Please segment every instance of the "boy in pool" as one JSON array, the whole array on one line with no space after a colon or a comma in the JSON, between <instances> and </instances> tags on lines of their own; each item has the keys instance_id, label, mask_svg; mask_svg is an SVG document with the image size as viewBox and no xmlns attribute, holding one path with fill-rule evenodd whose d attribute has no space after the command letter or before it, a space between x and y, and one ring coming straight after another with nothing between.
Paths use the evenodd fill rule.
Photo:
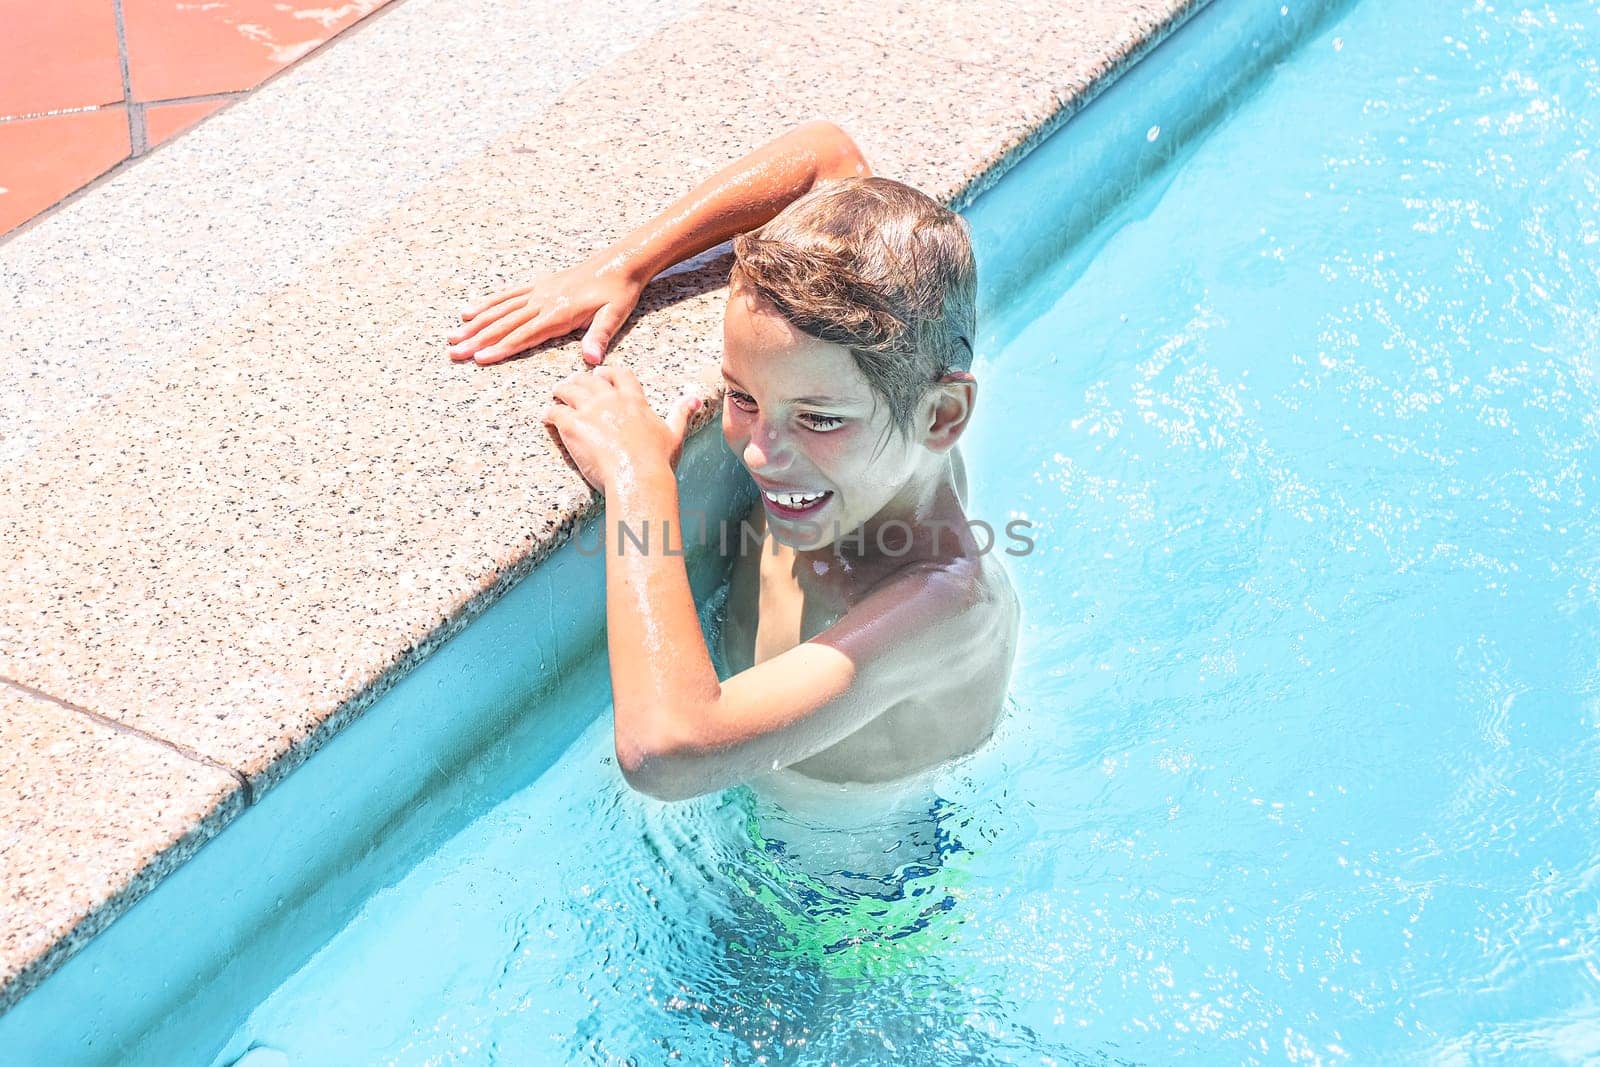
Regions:
<instances>
[{"instance_id":1,"label":"boy in pool","mask_svg":"<svg viewBox=\"0 0 1600 1067\"><path fill-rule=\"evenodd\" d=\"M957 446L974 407L975 266L964 220L908 186L873 176L852 139L830 122L805 123L710 178L653 220L585 263L489 298L464 314L450 354L486 365L584 327L584 360L598 365L651 277L734 236L734 264L724 322L724 437L760 490L749 522L765 542L734 559L721 642L731 677L719 680L701 630L682 556L656 551L606 552L606 603L617 759L630 786L662 800L681 800L786 773L793 780L863 786L904 781L977 749L992 735L1001 712L1017 641L1018 602L1002 566L974 536L964 516L965 476ZM614 363L579 372L558 385L546 416L585 479L604 494L607 521L634 529L680 527L674 465L698 400L681 399L663 420L650 409L634 373Z\"/></svg>"}]
</instances>

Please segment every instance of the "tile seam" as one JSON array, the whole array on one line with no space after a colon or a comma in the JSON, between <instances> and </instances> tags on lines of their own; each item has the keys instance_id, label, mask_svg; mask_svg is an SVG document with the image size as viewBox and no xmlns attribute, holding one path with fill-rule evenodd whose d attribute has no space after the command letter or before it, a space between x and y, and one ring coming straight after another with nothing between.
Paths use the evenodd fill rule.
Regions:
<instances>
[{"instance_id":1,"label":"tile seam","mask_svg":"<svg viewBox=\"0 0 1600 1067\"><path fill-rule=\"evenodd\" d=\"M254 792L247 777L231 766L168 739L75 704L12 678L0 675L0 684L32 697L85 716L97 723L118 732L158 744L194 762L226 772L239 785L246 808L254 803Z\"/></svg>"},{"instance_id":2,"label":"tile seam","mask_svg":"<svg viewBox=\"0 0 1600 1067\"><path fill-rule=\"evenodd\" d=\"M126 38L123 0L113 0L115 26L119 52L119 62L123 93L123 102L127 109L130 140L130 157L140 156L147 150L143 107L136 107L131 90L130 62Z\"/></svg>"},{"instance_id":3,"label":"tile seam","mask_svg":"<svg viewBox=\"0 0 1600 1067\"><path fill-rule=\"evenodd\" d=\"M253 89L242 89L154 99L139 102L139 106L144 109L172 104L200 103L205 102L223 102L248 95Z\"/></svg>"},{"instance_id":4,"label":"tile seam","mask_svg":"<svg viewBox=\"0 0 1600 1067\"><path fill-rule=\"evenodd\" d=\"M0 115L0 123L32 120L76 114L89 113L121 105L125 101L116 101L108 103L88 105L35 112L31 112L8 115Z\"/></svg>"}]
</instances>

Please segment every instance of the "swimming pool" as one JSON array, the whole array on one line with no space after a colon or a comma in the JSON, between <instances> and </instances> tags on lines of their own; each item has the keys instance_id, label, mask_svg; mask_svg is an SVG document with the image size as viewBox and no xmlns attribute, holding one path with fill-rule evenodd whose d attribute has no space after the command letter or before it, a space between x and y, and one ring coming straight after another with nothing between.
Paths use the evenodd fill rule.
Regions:
<instances>
[{"instance_id":1,"label":"swimming pool","mask_svg":"<svg viewBox=\"0 0 1600 1067\"><path fill-rule=\"evenodd\" d=\"M611 762L610 716L593 718L550 766L428 853L241 1021L214 1063L265 1044L302 1063L840 1062L1578 1062L1600 1055L1596 958L1597 721L1595 496L1596 202L1594 12L1566 3L1534 14L1404 0L1356 5L1229 104L1228 114L1088 232L989 305L979 413L967 451L977 517L1032 520L1035 551L1008 561L1024 600L1026 629L1008 716L990 747L943 778L941 805L905 821L875 880L830 872L817 836L741 789L673 806L629 793ZM1027 216L1039 237L1059 139L969 212L984 251L1005 242ZM562 691L581 704L599 684L592 658ZM1148 145L1172 138L1171 123L1151 121Z\"/></svg>"}]
</instances>

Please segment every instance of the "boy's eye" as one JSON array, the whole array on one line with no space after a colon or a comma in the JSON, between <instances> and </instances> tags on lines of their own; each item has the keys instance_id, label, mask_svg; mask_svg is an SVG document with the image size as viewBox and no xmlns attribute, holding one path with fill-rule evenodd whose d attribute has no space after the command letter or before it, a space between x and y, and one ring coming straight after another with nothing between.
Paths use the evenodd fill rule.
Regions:
<instances>
[{"instance_id":1,"label":"boy's eye","mask_svg":"<svg viewBox=\"0 0 1600 1067\"><path fill-rule=\"evenodd\" d=\"M819 432L825 432L837 429L846 421L840 417L809 413L803 413L798 417L810 428Z\"/></svg>"},{"instance_id":2,"label":"boy's eye","mask_svg":"<svg viewBox=\"0 0 1600 1067\"><path fill-rule=\"evenodd\" d=\"M810 412L801 412L796 416L807 428L817 432L826 432L838 429L846 420L840 417ZM753 397L746 393L726 387L725 396L731 405L742 412L753 413L759 408Z\"/></svg>"}]
</instances>

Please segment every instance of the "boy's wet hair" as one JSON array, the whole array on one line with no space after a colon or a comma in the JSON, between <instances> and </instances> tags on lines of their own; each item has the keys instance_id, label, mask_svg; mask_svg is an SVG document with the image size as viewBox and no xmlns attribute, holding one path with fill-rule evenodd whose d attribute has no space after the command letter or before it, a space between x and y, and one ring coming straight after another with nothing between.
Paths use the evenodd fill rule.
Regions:
<instances>
[{"instance_id":1,"label":"boy's wet hair","mask_svg":"<svg viewBox=\"0 0 1600 1067\"><path fill-rule=\"evenodd\" d=\"M792 203L759 230L734 238L731 284L746 286L771 302L795 328L820 340L848 348L873 389L887 402L893 424L903 436L909 433L916 405L930 386L945 372L970 369L976 313L976 268L966 221L919 191L888 178L866 177L825 182Z\"/></svg>"}]
</instances>

